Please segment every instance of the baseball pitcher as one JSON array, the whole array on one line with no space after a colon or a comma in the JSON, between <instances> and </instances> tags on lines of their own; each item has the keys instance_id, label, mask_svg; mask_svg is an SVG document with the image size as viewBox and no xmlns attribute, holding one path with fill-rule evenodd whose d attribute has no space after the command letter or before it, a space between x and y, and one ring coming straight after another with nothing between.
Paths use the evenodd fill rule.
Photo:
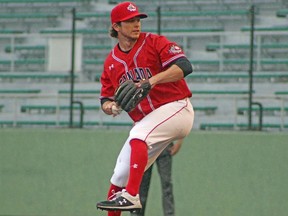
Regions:
<instances>
[{"instance_id":1,"label":"baseball pitcher","mask_svg":"<svg viewBox=\"0 0 288 216\"><path fill-rule=\"evenodd\" d=\"M111 25L110 36L116 38L118 42L107 57L104 63L104 67L101 79L101 100L102 110L108 115L118 115L123 111L128 113L134 123L129 135L120 152L110 182L107 200L96 203L97 208L108 211L108 216L120 216L122 211L134 211L142 207L139 197L139 189L144 172L156 159L159 155L172 141L184 138L190 133L194 119L194 111L189 99L192 95L184 78L192 72L192 67L181 48L174 42L170 41L165 37L151 33L141 32L141 19L148 17L145 13L140 13L138 8L133 2L121 2L111 10Z\"/></svg>"}]
</instances>

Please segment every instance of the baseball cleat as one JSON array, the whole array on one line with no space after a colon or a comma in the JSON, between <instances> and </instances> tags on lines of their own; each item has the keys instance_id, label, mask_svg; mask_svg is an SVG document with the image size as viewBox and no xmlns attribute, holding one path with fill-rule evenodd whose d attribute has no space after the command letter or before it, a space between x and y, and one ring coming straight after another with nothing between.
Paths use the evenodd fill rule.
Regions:
<instances>
[{"instance_id":1,"label":"baseball cleat","mask_svg":"<svg viewBox=\"0 0 288 216\"><path fill-rule=\"evenodd\" d=\"M113 210L118 211L134 211L142 208L142 206L140 202L139 194L138 194L135 196L130 195L124 188L121 192L119 192L115 193L113 198L110 200L100 202L96 204L97 209L105 210L109 211Z\"/></svg>"}]
</instances>

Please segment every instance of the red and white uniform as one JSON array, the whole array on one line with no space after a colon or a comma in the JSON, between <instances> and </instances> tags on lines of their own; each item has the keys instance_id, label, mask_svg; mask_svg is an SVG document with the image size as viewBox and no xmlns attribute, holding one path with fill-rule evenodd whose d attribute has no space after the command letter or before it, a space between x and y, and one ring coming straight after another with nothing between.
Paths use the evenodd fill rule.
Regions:
<instances>
[{"instance_id":1,"label":"red and white uniform","mask_svg":"<svg viewBox=\"0 0 288 216\"><path fill-rule=\"evenodd\" d=\"M101 78L102 88L101 97L111 98L112 100L116 88L122 83L128 79L136 80L147 79L156 74L163 71L173 61L181 57L185 56L182 50L178 46L178 45L169 41L164 37L149 33L141 33L141 34L137 42L133 48L129 53L122 52L117 45L116 45L107 58L104 64L104 71ZM152 111L164 104L177 100L191 97L191 93L184 79L175 82L156 85L150 92L148 96L139 104L137 108L130 112L129 114L133 121L137 122Z\"/></svg>"},{"instance_id":2,"label":"red and white uniform","mask_svg":"<svg viewBox=\"0 0 288 216\"><path fill-rule=\"evenodd\" d=\"M130 154L131 149L129 143L130 139L139 139L145 141L149 147L147 168L152 164L164 148L172 141L185 137L190 131L192 127L194 119L194 111L189 99L192 95L184 79L174 82L159 84L154 86L147 97L132 111L128 113L131 118L135 123L119 155L113 175L111 179L111 183L120 187L124 187L127 182L129 174ZM176 43L169 41L166 37L157 35L150 33L142 33L133 48L127 53L122 52L117 44L113 49L108 56L104 64L104 70L101 77L102 88L101 91L101 98L109 98L113 100L114 96L115 90L119 85L128 79L136 80L147 79L167 69L173 61L185 55L182 50Z\"/></svg>"}]
</instances>

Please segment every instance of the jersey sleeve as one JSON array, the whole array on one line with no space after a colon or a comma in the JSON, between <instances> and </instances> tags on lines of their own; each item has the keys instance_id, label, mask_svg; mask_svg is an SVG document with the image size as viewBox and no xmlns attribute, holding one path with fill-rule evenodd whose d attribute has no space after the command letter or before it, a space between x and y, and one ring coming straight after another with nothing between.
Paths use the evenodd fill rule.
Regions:
<instances>
[{"instance_id":1,"label":"jersey sleeve","mask_svg":"<svg viewBox=\"0 0 288 216\"><path fill-rule=\"evenodd\" d=\"M177 43L169 41L165 36L159 36L155 41L155 46L157 51L160 55L160 59L162 64L163 69L164 68L170 65L172 62L181 57L185 57L184 51L182 49Z\"/></svg>"},{"instance_id":2,"label":"jersey sleeve","mask_svg":"<svg viewBox=\"0 0 288 216\"><path fill-rule=\"evenodd\" d=\"M100 80L101 78L101 85L102 83L101 91L100 100L105 99L103 98L107 98L111 100L115 99L114 98L114 95L115 89L110 79L109 75L105 69L105 65L104 68L104 70L102 74Z\"/></svg>"}]
</instances>

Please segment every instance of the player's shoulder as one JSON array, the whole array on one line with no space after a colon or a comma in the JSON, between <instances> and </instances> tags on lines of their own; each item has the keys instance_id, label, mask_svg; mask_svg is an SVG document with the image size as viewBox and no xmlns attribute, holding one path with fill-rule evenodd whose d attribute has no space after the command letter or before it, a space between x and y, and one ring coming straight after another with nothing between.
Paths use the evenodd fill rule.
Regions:
<instances>
[{"instance_id":1,"label":"player's shoulder","mask_svg":"<svg viewBox=\"0 0 288 216\"><path fill-rule=\"evenodd\" d=\"M160 38L167 38L165 36L159 35L155 33L149 32L143 32L142 34L144 38L149 39L156 40Z\"/></svg>"},{"instance_id":2,"label":"player's shoulder","mask_svg":"<svg viewBox=\"0 0 288 216\"><path fill-rule=\"evenodd\" d=\"M157 44L161 43L161 44L165 43L169 43L169 41L166 36L155 34L156 33L146 32L148 33L143 33L146 40L147 41L156 45Z\"/></svg>"}]
</instances>

